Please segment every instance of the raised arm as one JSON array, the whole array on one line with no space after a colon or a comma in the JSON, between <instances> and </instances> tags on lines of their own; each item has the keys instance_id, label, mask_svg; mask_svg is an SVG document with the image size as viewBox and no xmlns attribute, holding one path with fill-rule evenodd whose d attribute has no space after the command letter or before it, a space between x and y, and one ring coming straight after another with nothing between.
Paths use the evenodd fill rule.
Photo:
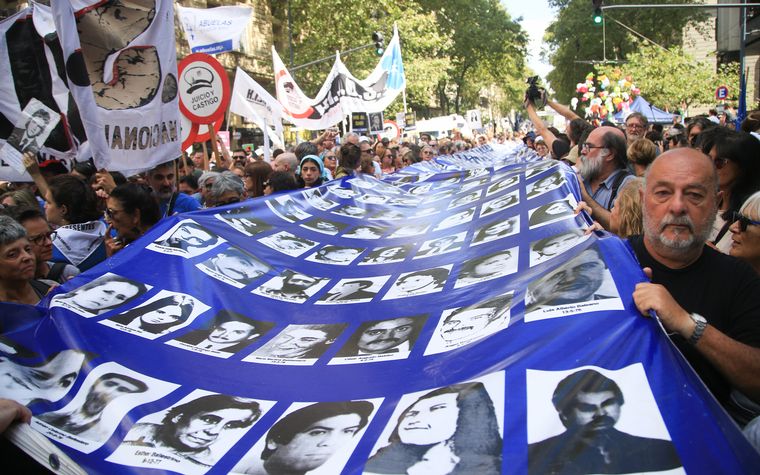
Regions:
<instances>
[{"instance_id":1,"label":"raised arm","mask_svg":"<svg viewBox=\"0 0 760 475\"><path fill-rule=\"evenodd\" d=\"M23 155L23 163L27 171L33 179L40 195L43 199L47 200L49 188L45 178L41 173L37 159L35 154L30 152L25 152Z\"/></svg>"},{"instance_id":2,"label":"raised arm","mask_svg":"<svg viewBox=\"0 0 760 475\"><path fill-rule=\"evenodd\" d=\"M583 119L579 116L568 107L547 98L547 103L551 108L564 117L568 120Z\"/></svg>"}]
</instances>

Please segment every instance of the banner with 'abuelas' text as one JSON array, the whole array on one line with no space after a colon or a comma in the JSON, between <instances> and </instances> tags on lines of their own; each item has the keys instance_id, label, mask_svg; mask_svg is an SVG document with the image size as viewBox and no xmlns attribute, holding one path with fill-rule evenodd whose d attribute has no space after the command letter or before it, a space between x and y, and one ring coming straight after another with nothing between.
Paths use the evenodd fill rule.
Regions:
<instances>
[{"instance_id":1,"label":"banner with 'abuelas' text","mask_svg":"<svg viewBox=\"0 0 760 475\"><path fill-rule=\"evenodd\" d=\"M42 461L70 459L87 473L277 474L450 474L455 475L542 474L755 474L760 458L679 353L655 318L641 316L632 299L633 289L646 278L625 242L607 233L586 233L591 217L573 212L581 195L575 172L563 163L541 159L522 148L493 145L409 167L382 180L365 175L168 218L114 256L55 289L38 307L0 303L0 395L27 404L35 417L17 439Z\"/></svg>"},{"instance_id":2,"label":"banner with 'abuelas' text","mask_svg":"<svg viewBox=\"0 0 760 475\"><path fill-rule=\"evenodd\" d=\"M80 158L94 157L96 166L115 171L145 169L180 156L180 140L176 55L174 35L174 12L171 0L135 0L127 3L116 0L75 0L51 2L57 32L60 39L69 86L79 108L88 140L89 150L79 150Z\"/></svg>"},{"instance_id":3,"label":"banner with 'abuelas' text","mask_svg":"<svg viewBox=\"0 0 760 475\"><path fill-rule=\"evenodd\" d=\"M203 9L183 7L176 5L178 16L188 42L193 53L200 53L215 54L239 49L240 39L248 24L253 10L250 6L225 6Z\"/></svg>"},{"instance_id":4,"label":"banner with 'abuelas' text","mask_svg":"<svg viewBox=\"0 0 760 475\"><path fill-rule=\"evenodd\" d=\"M282 105L285 119L300 127L312 130L324 129L338 123L348 114L355 112L380 112L390 105L403 90L406 85L398 32L394 25L394 32L379 63L366 79L360 80L354 77L343 63L338 55L328 76L317 95L312 99L305 95L287 69L274 48L272 48L275 79L276 96Z\"/></svg>"}]
</instances>

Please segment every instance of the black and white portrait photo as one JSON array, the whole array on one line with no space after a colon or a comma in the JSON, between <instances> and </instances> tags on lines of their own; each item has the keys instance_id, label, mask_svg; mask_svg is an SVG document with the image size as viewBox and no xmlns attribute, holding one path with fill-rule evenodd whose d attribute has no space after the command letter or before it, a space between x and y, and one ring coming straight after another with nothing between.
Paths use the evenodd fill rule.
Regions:
<instances>
[{"instance_id":1,"label":"black and white portrait photo","mask_svg":"<svg viewBox=\"0 0 760 475\"><path fill-rule=\"evenodd\" d=\"M391 287L383 298L385 300L410 297L440 292L443 288L449 276L453 264L405 273L401 274Z\"/></svg>"},{"instance_id":2,"label":"black and white portrait photo","mask_svg":"<svg viewBox=\"0 0 760 475\"><path fill-rule=\"evenodd\" d=\"M279 217L289 222L294 222L303 220L312 216L308 213L299 206L298 206L293 198L287 195L280 195L266 201L267 206Z\"/></svg>"},{"instance_id":3,"label":"black and white portrait photo","mask_svg":"<svg viewBox=\"0 0 760 475\"><path fill-rule=\"evenodd\" d=\"M319 245L319 243L303 237L297 236L286 231L282 231L260 239L259 242L272 249L292 257L297 257Z\"/></svg>"},{"instance_id":4,"label":"black and white portrait photo","mask_svg":"<svg viewBox=\"0 0 760 475\"><path fill-rule=\"evenodd\" d=\"M513 247L513 248L474 258L462 264L456 281L455 288L458 288L502 277L517 272L519 247Z\"/></svg>"},{"instance_id":5,"label":"black and white portrait photo","mask_svg":"<svg viewBox=\"0 0 760 475\"><path fill-rule=\"evenodd\" d=\"M462 224L469 223L474 216L475 212L475 207L471 207L471 208L455 212L449 214L444 218L435 226L434 231L446 229Z\"/></svg>"},{"instance_id":6,"label":"black and white portrait photo","mask_svg":"<svg viewBox=\"0 0 760 475\"><path fill-rule=\"evenodd\" d=\"M323 211L326 211L339 205L337 202L324 198L328 191L327 189L319 188L311 188L303 191L302 194L306 199L310 205Z\"/></svg>"},{"instance_id":7,"label":"black and white portrait photo","mask_svg":"<svg viewBox=\"0 0 760 475\"><path fill-rule=\"evenodd\" d=\"M315 303L317 304L343 304L368 302L372 300L391 276L388 275L384 276L346 278L342 279L332 288Z\"/></svg>"},{"instance_id":8,"label":"black and white portrait photo","mask_svg":"<svg viewBox=\"0 0 760 475\"><path fill-rule=\"evenodd\" d=\"M538 196L539 196L551 190L557 189L566 183L565 178L559 170L551 174L543 177L527 185L526 190L528 200Z\"/></svg>"},{"instance_id":9,"label":"black and white portrait photo","mask_svg":"<svg viewBox=\"0 0 760 475\"><path fill-rule=\"evenodd\" d=\"M383 204L387 202L391 197L380 194L365 194L356 198L356 201L364 203L373 204Z\"/></svg>"},{"instance_id":10,"label":"black and white portrait photo","mask_svg":"<svg viewBox=\"0 0 760 475\"><path fill-rule=\"evenodd\" d=\"M328 283L329 279L311 276L290 270L285 270L282 274L268 281L260 287L254 289L252 292L257 295L287 302L298 303L302 303L317 292Z\"/></svg>"},{"instance_id":11,"label":"black and white portrait photo","mask_svg":"<svg viewBox=\"0 0 760 475\"><path fill-rule=\"evenodd\" d=\"M146 248L157 252L189 258L198 256L225 242L225 240L191 220L183 220L176 225L154 242L146 246Z\"/></svg>"},{"instance_id":12,"label":"black and white portrait photo","mask_svg":"<svg viewBox=\"0 0 760 475\"><path fill-rule=\"evenodd\" d=\"M195 318L211 307L186 294L162 290L143 304L99 322L104 325L152 340L171 331L175 331L185 327L192 323Z\"/></svg>"},{"instance_id":13,"label":"black and white portrait photo","mask_svg":"<svg viewBox=\"0 0 760 475\"><path fill-rule=\"evenodd\" d=\"M423 242L420 248L413 259L417 259L435 256L461 250L467 232L464 231L459 233L440 237Z\"/></svg>"},{"instance_id":14,"label":"black and white portrait photo","mask_svg":"<svg viewBox=\"0 0 760 475\"><path fill-rule=\"evenodd\" d=\"M366 428L381 400L360 401L301 403L293 404L288 410L232 469L232 473L254 475L336 474L340 473L363 435Z\"/></svg>"},{"instance_id":15,"label":"black and white portrait photo","mask_svg":"<svg viewBox=\"0 0 760 475\"><path fill-rule=\"evenodd\" d=\"M241 213L228 212L214 215L219 219L235 229L236 230L248 236L252 236L271 230L272 226L268 223L260 219L244 215ZM244 211L249 212L249 208L242 208Z\"/></svg>"},{"instance_id":16,"label":"black and white portrait photo","mask_svg":"<svg viewBox=\"0 0 760 475\"><path fill-rule=\"evenodd\" d=\"M6 142L9 147L0 153L7 163L17 164L22 171L24 167L21 154L26 152L36 154L40 149L60 120L60 114L49 108L37 99L32 98L20 114Z\"/></svg>"},{"instance_id":17,"label":"black and white portrait photo","mask_svg":"<svg viewBox=\"0 0 760 475\"><path fill-rule=\"evenodd\" d=\"M52 354L43 360L38 362L21 364L5 356L0 356L0 393L2 397L14 400L24 405L39 401L57 402L67 394L79 376L82 366L88 359L86 354L79 350L67 349Z\"/></svg>"},{"instance_id":18,"label":"black and white portrait photo","mask_svg":"<svg viewBox=\"0 0 760 475\"><path fill-rule=\"evenodd\" d=\"M371 135L383 134L383 112L374 112L369 114L369 129L368 133Z\"/></svg>"},{"instance_id":19,"label":"black and white portrait photo","mask_svg":"<svg viewBox=\"0 0 760 475\"><path fill-rule=\"evenodd\" d=\"M330 235L335 235L346 229L349 225L346 223L320 218L316 218L299 225L303 227L319 233Z\"/></svg>"},{"instance_id":20,"label":"black and white portrait photo","mask_svg":"<svg viewBox=\"0 0 760 475\"><path fill-rule=\"evenodd\" d=\"M343 266L348 265L356 259L366 248L357 248L332 245L326 245L307 257L305 260L322 264L339 265Z\"/></svg>"},{"instance_id":21,"label":"black and white portrait photo","mask_svg":"<svg viewBox=\"0 0 760 475\"><path fill-rule=\"evenodd\" d=\"M531 209L529 213L529 225L531 229L558 221L574 217L575 215L574 209L577 203L570 194L567 199L553 201L537 208Z\"/></svg>"},{"instance_id":22,"label":"black and white portrait photo","mask_svg":"<svg viewBox=\"0 0 760 475\"><path fill-rule=\"evenodd\" d=\"M359 193L350 188L345 188L341 186L339 182L336 182L335 185L331 185L327 186L328 191L340 198L347 199L352 199L359 195Z\"/></svg>"},{"instance_id":23,"label":"black and white portrait photo","mask_svg":"<svg viewBox=\"0 0 760 475\"><path fill-rule=\"evenodd\" d=\"M343 364L406 358L414 345L425 322L426 316L413 316L371 321L362 323L347 342L336 355L335 359L331 360L330 364Z\"/></svg>"},{"instance_id":24,"label":"black and white portrait photo","mask_svg":"<svg viewBox=\"0 0 760 475\"><path fill-rule=\"evenodd\" d=\"M387 238L401 238L405 237L418 236L427 232L431 225L425 224L408 224L400 226L394 231L387 236Z\"/></svg>"},{"instance_id":25,"label":"black and white portrait photo","mask_svg":"<svg viewBox=\"0 0 760 475\"><path fill-rule=\"evenodd\" d=\"M128 369L114 362L108 362L96 367L88 374L74 398L60 410L44 413L33 418L32 424L35 429L60 443L85 453L90 453L99 448L113 432L127 412L138 405L157 400L172 392L178 385L155 379ZM67 433L68 437L55 436L53 429Z\"/></svg>"},{"instance_id":26,"label":"black and white portrait photo","mask_svg":"<svg viewBox=\"0 0 760 475\"><path fill-rule=\"evenodd\" d=\"M453 209L465 205L470 204L480 199L482 194L482 190L476 190L459 196L451 201L446 209Z\"/></svg>"},{"instance_id":27,"label":"black and white portrait photo","mask_svg":"<svg viewBox=\"0 0 760 475\"><path fill-rule=\"evenodd\" d=\"M369 220L380 221L391 221L395 220L406 219L407 215L393 209L384 209L375 213L368 217Z\"/></svg>"},{"instance_id":28,"label":"black and white portrait photo","mask_svg":"<svg viewBox=\"0 0 760 475\"><path fill-rule=\"evenodd\" d=\"M486 196L490 196L519 183L520 178L520 174L516 174L508 173L510 174L495 175L492 180L493 182L488 188L486 192Z\"/></svg>"},{"instance_id":29,"label":"black and white portrait photo","mask_svg":"<svg viewBox=\"0 0 760 475\"><path fill-rule=\"evenodd\" d=\"M526 178L530 178L553 168L559 168L559 162L552 160L540 160L527 165L525 174Z\"/></svg>"},{"instance_id":30,"label":"black and white portrait photo","mask_svg":"<svg viewBox=\"0 0 760 475\"><path fill-rule=\"evenodd\" d=\"M533 266L541 263L560 255L580 243L591 237L591 234L586 234L581 230L574 229L563 233L543 238L531 243L530 265Z\"/></svg>"},{"instance_id":31,"label":"black and white portrait photo","mask_svg":"<svg viewBox=\"0 0 760 475\"><path fill-rule=\"evenodd\" d=\"M403 261L408 256L413 244L406 244L404 245L389 246L376 248L369 252L358 265L366 265L385 264L399 262Z\"/></svg>"},{"instance_id":32,"label":"black and white portrait photo","mask_svg":"<svg viewBox=\"0 0 760 475\"><path fill-rule=\"evenodd\" d=\"M539 277L531 280L526 293L525 304L525 322L569 315L584 312L623 309L623 305L611 274L598 248L594 246L586 249L572 259L549 270Z\"/></svg>"},{"instance_id":33,"label":"black and white portrait photo","mask_svg":"<svg viewBox=\"0 0 760 475\"><path fill-rule=\"evenodd\" d=\"M296 365L311 365L331 346L344 330L347 324L290 324L268 342L242 361L256 361L275 364Z\"/></svg>"},{"instance_id":34,"label":"black and white portrait photo","mask_svg":"<svg viewBox=\"0 0 760 475\"><path fill-rule=\"evenodd\" d=\"M378 226L363 225L359 225L343 234L344 238L368 240L372 240L377 239L383 236L388 230L387 228Z\"/></svg>"},{"instance_id":35,"label":"black and white portrait photo","mask_svg":"<svg viewBox=\"0 0 760 475\"><path fill-rule=\"evenodd\" d=\"M121 307L142 296L153 287L146 284L111 273L107 273L102 276L68 293L56 295L51 301L50 307L61 307L88 318L106 313L116 308Z\"/></svg>"},{"instance_id":36,"label":"black and white portrait photo","mask_svg":"<svg viewBox=\"0 0 760 475\"><path fill-rule=\"evenodd\" d=\"M503 195L499 197L484 203L481 208L480 217L485 217L504 210L519 203L519 189Z\"/></svg>"},{"instance_id":37,"label":"black and white portrait photo","mask_svg":"<svg viewBox=\"0 0 760 475\"><path fill-rule=\"evenodd\" d=\"M116 451L105 460L131 466L167 470L190 475L202 475L210 468L273 406L273 402L213 393L201 390L195 390L168 409L143 417L131 428Z\"/></svg>"},{"instance_id":38,"label":"black and white portrait photo","mask_svg":"<svg viewBox=\"0 0 760 475\"><path fill-rule=\"evenodd\" d=\"M493 241L517 234L520 230L520 219L519 214L510 218L497 220L487 224L477 229L472 240L471 245L475 246L481 244Z\"/></svg>"},{"instance_id":39,"label":"black and white portrait photo","mask_svg":"<svg viewBox=\"0 0 760 475\"><path fill-rule=\"evenodd\" d=\"M331 213L342 216L354 218L364 218L367 214L367 210L361 207L352 205L346 205L331 211Z\"/></svg>"},{"instance_id":40,"label":"black and white portrait photo","mask_svg":"<svg viewBox=\"0 0 760 475\"><path fill-rule=\"evenodd\" d=\"M210 322L202 329L193 330L178 337L174 340L170 340L167 344L188 350L223 358L226 358L242 350L261 339L273 326L272 322L259 321L229 310L220 310Z\"/></svg>"},{"instance_id":41,"label":"black and white portrait photo","mask_svg":"<svg viewBox=\"0 0 760 475\"><path fill-rule=\"evenodd\" d=\"M494 334L508 327L510 320L510 309L512 304L513 292L509 292L467 306L444 310L436 328L425 351L425 355L441 353L465 346Z\"/></svg>"},{"instance_id":42,"label":"black and white portrait photo","mask_svg":"<svg viewBox=\"0 0 760 475\"><path fill-rule=\"evenodd\" d=\"M440 388L404 395L399 401L387 426L383 431L364 469L364 473L369 475L384 474L463 474L496 475L501 474L504 425L504 373L499 371L477 379Z\"/></svg>"},{"instance_id":43,"label":"black and white portrait photo","mask_svg":"<svg viewBox=\"0 0 760 475\"><path fill-rule=\"evenodd\" d=\"M238 288L242 288L266 274L270 269L270 267L251 255L236 247L230 247L196 265L196 267L206 274L218 280Z\"/></svg>"},{"instance_id":44,"label":"black and white portrait photo","mask_svg":"<svg viewBox=\"0 0 760 475\"><path fill-rule=\"evenodd\" d=\"M595 367L584 367L566 371L549 371L527 370L528 450L528 473L537 475L546 473L583 474L684 473L681 461L660 414L641 362L621 369L613 371Z\"/></svg>"}]
</instances>

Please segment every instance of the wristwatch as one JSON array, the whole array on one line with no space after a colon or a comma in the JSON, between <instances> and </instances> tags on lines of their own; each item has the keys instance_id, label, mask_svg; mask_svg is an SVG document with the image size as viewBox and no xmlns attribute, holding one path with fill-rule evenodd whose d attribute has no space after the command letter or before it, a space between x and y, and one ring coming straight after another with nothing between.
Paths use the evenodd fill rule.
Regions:
<instances>
[{"instance_id":1,"label":"wristwatch","mask_svg":"<svg viewBox=\"0 0 760 475\"><path fill-rule=\"evenodd\" d=\"M699 340L702 336L708 323L706 319L702 316L696 313L691 313L689 316L696 325L694 330L688 341L692 345L696 345Z\"/></svg>"}]
</instances>

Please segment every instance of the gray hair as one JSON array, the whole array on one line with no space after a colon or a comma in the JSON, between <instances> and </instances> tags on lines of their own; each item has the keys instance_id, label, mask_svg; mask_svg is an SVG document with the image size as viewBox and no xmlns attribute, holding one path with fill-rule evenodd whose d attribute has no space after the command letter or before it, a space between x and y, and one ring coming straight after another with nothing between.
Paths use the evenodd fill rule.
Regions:
<instances>
[{"instance_id":1,"label":"gray hair","mask_svg":"<svg viewBox=\"0 0 760 475\"><path fill-rule=\"evenodd\" d=\"M219 176L221 174L218 172L210 171L206 171L201 174L201 175L198 180L198 185L202 188L207 180L210 178L215 178Z\"/></svg>"},{"instance_id":2,"label":"gray hair","mask_svg":"<svg viewBox=\"0 0 760 475\"><path fill-rule=\"evenodd\" d=\"M356 137L358 139L360 137L358 133L354 132L350 132L346 134L346 141L347 141L349 137Z\"/></svg>"},{"instance_id":3,"label":"gray hair","mask_svg":"<svg viewBox=\"0 0 760 475\"><path fill-rule=\"evenodd\" d=\"M225 172L218 173L210 191L210 195L212 199L218 198L226 192L233 191L241 196L245 191L245 187L241 177L230 171L223 171Z\"/></svg>"},{"instance_id":4,"label":"gray hair","mask_svg":"<svg viewBox=\"0 0 760 475\"><path fill-rule=\"evenodd\" d=\"M748 217L754 220L760 220L760 191L755 193L748 197L741 207L740 211L743 215Z\"/></svg>"},{"instance_id":5,"label":"gray hair","mask_svg":"<svg viewBox=\"0 0 760 475\"><path fill-rule=\"evenodd\" d=\"M11 217L6 215L0 215L0 246L5 246L27 236L27 232L25 228Z\"/></svg>"}]
</instances>

